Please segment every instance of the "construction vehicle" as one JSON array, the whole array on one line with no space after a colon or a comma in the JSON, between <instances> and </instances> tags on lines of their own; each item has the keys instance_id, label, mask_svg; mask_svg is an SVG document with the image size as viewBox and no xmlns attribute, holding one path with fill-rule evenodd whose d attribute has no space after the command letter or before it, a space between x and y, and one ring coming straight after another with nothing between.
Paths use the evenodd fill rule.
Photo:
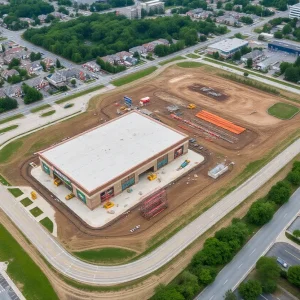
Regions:
<instances>
[{"instance_id":1,"label":"construction vehicle","mask_svg":"<svg viewBox=\"0 0 300 300\"><path fill-rule=\"evenodd\" d=\"M76 196L72 193L68 194L65 198L67 200L69 200L75 197Z\"/></svg>"},{"instance_id":2,"label":"construction vehicle","mask_svg":"<svg viewBox=\"0 0 300 300\"><path fill-rule=\"evenodd\" d=\"M190 160L185 160L180 166L177 170L178 171L186 167L190 162Z\"/></svg>"},{"instance_id":3,"label":"construction vehicle","mask_svg":"<svg viewBox=\"0 0 300 300\"><path fill-rule=\"evenodd\" d=\"M120 109L122 111L126 110L128 108L125 106L121 106Z\"/></svg>"},{"instance_id":4,"label":"construction vehicle","mask_svg":"<svg viewBox=\"0 0 300 300\"><path fill-rule=\"evenodd\" d=\"M108 209L112 208L113 206L114 208L114 203L111 201L106 201L106 202L103 206L103 208Z\"/></svg>"},{"instance_id":5,"label":"construction vehicle","mask_svg":"<svg viewBox=\"0 0 300 300\"><path fill-rule=\"evenodd\" d=\"M150 97L145 97L139 100L141 101L139 102L140 106L144 106L150 104Z\"/></svg>"},{"instance_id":6,"label":"construction vehicle","mask_svg":"<svg viewBox=\"0 0 300 300\"><path fill-rule=\"evenodd\" d=\"M59 178L55 178L54 183L54 185L58 186L62 184L62 182Z\"/></svg>"},{"instance_id":7,"label":"construction vehicle","mask_svg":"<svg viewBox=\"0 0 300 300\"><path fill-rule=\"evenodd\" d=\"M148 180L151 181L155 180L157 178L157 174L155 173L150 173L147 177Z\"/></svg>"},{"instance_id":8,"label":"construction vehicle","mask_svg":"<svg viewBox=\"0 0 300 300\"><path fill-rule=\"evenodd\" d=\"M191 103L186 107L189 109L195 109L196 107L196 105L192 103Z\"/></svg>"},{"instance_id":9,"label":"construction vehicle","mask_svg":"<svg viewBox=\"0 0 300 300\"><path fill-rule=\"evenodd\" d=\"M35 191L32 191L31 194L31 199L33 200L37 199L37 195Z\"/></svg>"}]
</instances>

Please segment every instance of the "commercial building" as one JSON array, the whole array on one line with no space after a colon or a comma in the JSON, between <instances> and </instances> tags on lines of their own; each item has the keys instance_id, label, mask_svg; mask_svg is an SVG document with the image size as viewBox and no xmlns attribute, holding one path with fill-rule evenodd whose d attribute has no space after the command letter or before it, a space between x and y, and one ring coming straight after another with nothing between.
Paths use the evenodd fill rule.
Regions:
<instances>
[{"instance_id":1,"label":"commercial building","mask_svg":"<svg viewBox=\"0 0 300 300\"><path fill-rule=\"evenodd\" d=\"M120 8L117 12L117 14L126 16L127 18L131 20L134 19L141 19L141 11L142 7L139 5L137 5L132 7L128 7Z\"/></svg>"},{"instance_id":2,"label":"commercial building","mask_svg":"<svg viewBox=\"0 0 300 300\"><path fill-rule=\"evenodd\" d=\"M241 57L241 61L245 63L247 63L248 59L250 59L251 58L253 62L254 63L260 59L264 57L264 52L261 50L257 50L258 49L251 51L252 52L246 54Z\"/></svg>"},{"instance_id":3,"label":"commercial building","mask_svg":"<svg viewBox=\"0 0 300 300\"><path fill-rule=\"evenodd\" d=\"M228 58L232 56L234 53L238 51L243 47L248 45L248 41L236 38L231 38L233 39L225 39L221 41L211 45L208 47L207 52L208 54L212 54L216 52L218 52L220 56L224 58Z\"/></svg>"},{"instance_id":4,"label":"commercial building","mask_svg":"<svg viewBox=\"0 0 300 300\"><path fill-rule=\"evenodd\" d=\"M38 153L42 170L55 180L57 178L83 203L92 210L107 200L121 193L139 182L140 178L167 165L175 159L188 152L188 136L149 117L134 111L85 132Z\"/></svg>"},{"instance_id":5,"label":"commercial building","mask_svg":"<svg viewBox=\"0 0 300 300\"><path fill-rule=\"evenodd\" d=\"M283 42L277 41L273 41L269 43L268 44L268 49L274 51L280 51L299 56L300 52L300 46L297 46L299 45Z\"/></svg>"},{"instance_id":6,"label":"commercial building","mask_svg":"<svg viewBox=\"0 0 300 300\"><path fill-rule=\"evenodd\" d=\"M297 3L297 4L290 6L289 7L289 18L298 18L299 20L300 16L300 3Z\"/></svg>"},{"instance_id":7,"label":"commercial building","mask_svg":"<svg viewBox=\"0 0 300 300\"><path fill-rule=\"evenodd\" d=\"M143 2L141 4L142 9L143 9L148 13L152 10L156 9L160 9L164 10L164 2L157 0L151 0L153 1Z\"/></svg>"}]
</instances>

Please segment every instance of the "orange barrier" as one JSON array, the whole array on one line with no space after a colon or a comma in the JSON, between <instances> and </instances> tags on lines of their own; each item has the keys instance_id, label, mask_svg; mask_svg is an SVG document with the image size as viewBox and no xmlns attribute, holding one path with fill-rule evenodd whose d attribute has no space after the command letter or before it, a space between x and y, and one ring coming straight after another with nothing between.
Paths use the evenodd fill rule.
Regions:
<instances>
[{"instance_id":1,"label":"orange barrier","mask_svg":"<svg viewBox=\"0 0 300 300\"><path fill-rule=\"evenodd\" d=\"M235 124L229 121L218 116L208 112L204 110L202 110L196 114L196 118L197 117L211 123L220 127L236 134L239 134L245 131L246 129Z\"/></svg>"}]
</instances>

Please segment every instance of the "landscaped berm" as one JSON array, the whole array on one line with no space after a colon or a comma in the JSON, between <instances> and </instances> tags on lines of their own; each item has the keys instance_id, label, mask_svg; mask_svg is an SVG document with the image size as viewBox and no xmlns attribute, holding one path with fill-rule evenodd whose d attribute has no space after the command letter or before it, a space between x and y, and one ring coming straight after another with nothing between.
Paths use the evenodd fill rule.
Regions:
<instances>
[{"instance_id":1,"label":"landscaped berm","mask_svg":"<svg viewBox=\"0 0 300 300\"><path fill-rule=\"evenodd\" d=\"M287 120L292 118L299 112L299 108L296 107L290 104L280 102L273 105L268 109L268 113L273 116L283 120Z\"/></svg>"}]
</instances>

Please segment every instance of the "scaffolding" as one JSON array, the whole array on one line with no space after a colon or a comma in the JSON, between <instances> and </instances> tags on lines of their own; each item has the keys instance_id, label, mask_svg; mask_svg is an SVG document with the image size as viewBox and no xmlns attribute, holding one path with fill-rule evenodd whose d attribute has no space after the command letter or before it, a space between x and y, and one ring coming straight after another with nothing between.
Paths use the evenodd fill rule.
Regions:
<instances>
[{"instance_id":1,"label":"scaffolding","mask_svg":"<svg viewBox=\"0 0 300 300\"><path fill-rule=\"evenodd\" d=\"M164 210L168 207L167 200L167 193L165 189L163 189L151 195L144 199L141 204L140 209L141 215L148 220L155 216Z\"/></svg>"}]
</instances>

